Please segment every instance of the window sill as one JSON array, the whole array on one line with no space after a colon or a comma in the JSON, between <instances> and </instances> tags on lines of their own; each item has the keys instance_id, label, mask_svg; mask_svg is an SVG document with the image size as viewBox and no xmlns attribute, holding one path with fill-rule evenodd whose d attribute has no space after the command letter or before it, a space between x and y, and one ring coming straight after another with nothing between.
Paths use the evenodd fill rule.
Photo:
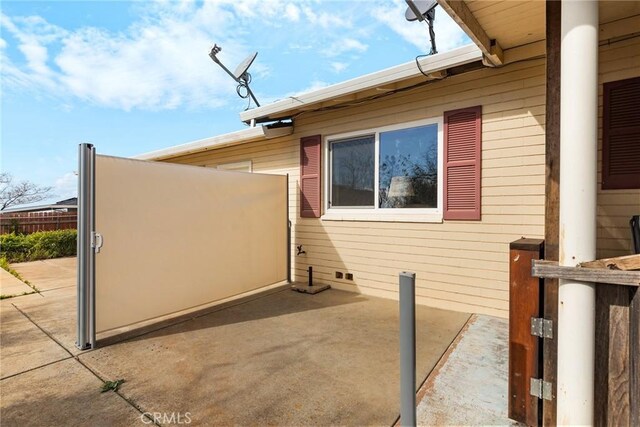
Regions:
<instances>
[{"instance_id":1,"label":"window sill","mask_svg":"<svg viewBox=\"0 0 640 427\"><path fill-rule=\"evenodd\" d=\"M329 212L321 216L321 221L357 221L380 222L401 222L424 223L443 223L442 213L391 213L369 212Z\"/></svg>"}]
</instances>

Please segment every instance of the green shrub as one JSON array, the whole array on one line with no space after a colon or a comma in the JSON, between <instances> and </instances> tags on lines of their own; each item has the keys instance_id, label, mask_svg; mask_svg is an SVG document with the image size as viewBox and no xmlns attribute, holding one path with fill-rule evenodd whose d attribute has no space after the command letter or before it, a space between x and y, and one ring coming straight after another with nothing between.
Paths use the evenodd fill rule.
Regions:
<instances>
[{"instance_id":1,"label":"green shrub","mask_svg":"<svg viewBox=\"0 0 640 427\"><path fill-rule=\"evenodd\" d=\"M27 235L10 233L10 234L0 235L0 250L3 256L10 262L16 262L13 260L21 260L27 258L31 246L27 239Z\"/></svg>"},{"instance_id":2,"label":"green shrub","mask_svg":"<svg viewBox=\"0 0 640 427\"><path fill-rule=\"evenodd\" d=\"M70 256L76 255L77 230L57 230L55 231L48 231L38 232L26 235L14 234L10 234L0 235L0 250L3 256L10 262L15 262L30 261Z\"/></svg>"}]
</instances>

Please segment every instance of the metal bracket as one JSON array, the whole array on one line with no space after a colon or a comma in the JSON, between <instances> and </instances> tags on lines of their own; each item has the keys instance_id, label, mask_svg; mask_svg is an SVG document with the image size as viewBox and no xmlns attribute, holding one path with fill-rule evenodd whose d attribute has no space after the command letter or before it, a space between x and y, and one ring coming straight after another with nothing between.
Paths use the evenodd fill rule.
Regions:
<instances>
[{"instance_id":1,"label":"metal bracket","mask_svg":"<svg viewBox=\"0 0 640 427\"><path fill-rule=\"evenodd\" d=\"M552 383L544 381L542 379L532 378L530 380L530 395L531 395L540 399L549 400L553 400L552 391Z\"/></svg>"},{"instance_id":2,"label":"metal bracket","mask_svg":"<svg viewBox=\"0 0 640 427\"><path fill-rule=\"evenodd\" d=\"M537 318L531 317L531 335L540 337L544 338L553 339L553 322L554 321L542 318Z\"/></svg>"},{"instance_id":3,"label":"metal bracket","mask_svg":"<svg viewBox=\"0 0 640 427\"><path fill-rule=\"evenodd\" d=\"M91 247L94 248L95 253L99 253L103 244L103 236L99 233L95 232L91 232Z\"/></svg>"}]
</instances>

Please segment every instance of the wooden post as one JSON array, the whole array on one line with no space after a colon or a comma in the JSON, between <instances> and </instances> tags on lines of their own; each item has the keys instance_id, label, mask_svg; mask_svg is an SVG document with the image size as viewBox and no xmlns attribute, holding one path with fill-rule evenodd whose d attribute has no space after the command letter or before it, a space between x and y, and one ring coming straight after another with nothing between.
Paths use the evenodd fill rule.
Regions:
<instances>
[{"instance_id":1,"label":"wooden post","mask_svg":"<svg viewBox=\"0 0 640 427\"><path fill-rule=\"evenodd\" d=\"M640 425L640 288L617 285L599 284L597 288L596 323L596 334L595 395L594 409L595 425L622 425L635 426Z\"/></svg>"},{"instance_id":2,"label":"wooden post","mask_svg":"<svg viewBox=\"0 0 640 427\"><path fill-rule=\"evenodd\" d=\"M596 344L595 355L596 359L594 381L595 385L594 396L594 421L596 426L604 426L611 425L626 426L630 425L629 376L629 322L630 318L629 307L629 287L618 285L598 284L596 291Z\"/></svg>"},{"instance_id":3,"label":"wooden post","mask_svg":"<svg viewBox=\"0 0 640 427\"><path fill-rule=\"evenodd\" d=\"M558 262L559 258L558 248L559 244L559 193L560 171L560 54L561 38L561 1L546 0L546 97L545 130L545 238L544 259ZM543 380L552 384L552 400L545 400L543 404L542 421L542 426L555 426L557 411L556 403L557 389L557 330L558 308L558 279L545 279L544 292L544 317L553 321L554 334L552 339L546 339L543 351Z\"/></svg>"},{"instance_id":4,"label":"wooden post","mask_svg":"<svg viewBox=\"0 0 640 427\"><path fill-rule=\"evenodd\" d=\"M523 239L510 243L510 257L509 330L509 384L508 417L531 426L539 425L540 405L538 398L530 394L530 378L540 378L541 351L542 347L539 338L531 334L531 319L541 317L542 303L542 280L531 276L532 259L539 260L543 254L543 239Z\"/></svg>"}]
</instances>

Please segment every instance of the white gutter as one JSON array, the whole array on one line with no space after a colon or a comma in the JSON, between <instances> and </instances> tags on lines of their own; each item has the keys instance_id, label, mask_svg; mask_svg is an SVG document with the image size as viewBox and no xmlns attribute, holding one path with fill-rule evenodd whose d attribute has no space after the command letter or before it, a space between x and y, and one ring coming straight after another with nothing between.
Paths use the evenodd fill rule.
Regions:
<instances>
[{"instance_id":1,"label":"white gutter","mask_svg":"<svg viewBox=\"0 0 640 427\"><path fill-rule=\"evenodd\" d=\"M192 142L187 143L133 156L134 159L145 160L160 160L172 157L205 151L210 149L233 145L260 139L265 138L265 134L261 125L256 127L251 127L238 131L220 135Z\"/></svg>"},{"instance_id":2,"label":"white gutter","mask_svg":"<svg viewBox=\"0 0 640 427\"><path fill-rule=\"evenodd\" d=\"M142 160L160 160L193 153L201 152L217 148L225 147L263 139L270 139L293 134L293 126L272 126L262 125L253 127L196 141L133 156L132 158Z\"/></svg>"},{"instance_id":3,"label":"white gutter","mask_svg":"<svg viewBox=\"0 0 640 427\"><path fill-rule=\"evenodd\" d=\"M421 72L416 65L416 60L373 73L362 76L317 90L278 101L274 103L240 113L240 117L243 122L248 122L254 119L269 117L291 110L307 107L311 104L319 103L363 91L394 83L399 81L422 76ZM471 44L443 53L425 57L419 59L420 66L425 74L435 73L453 67L477 61L482 60L482 54L475 44Z\"/></svg>"}]
</instances>

